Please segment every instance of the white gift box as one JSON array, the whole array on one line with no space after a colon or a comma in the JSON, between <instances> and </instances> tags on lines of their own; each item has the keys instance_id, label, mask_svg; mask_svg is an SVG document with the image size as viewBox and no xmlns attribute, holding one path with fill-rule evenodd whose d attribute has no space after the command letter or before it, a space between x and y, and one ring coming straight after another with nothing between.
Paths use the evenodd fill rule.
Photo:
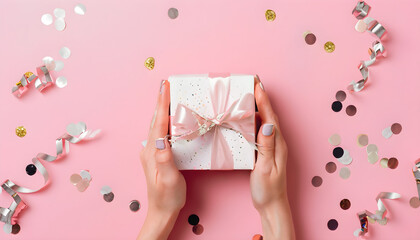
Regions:
<instances>
[{"instance_id":1,"label":"white gift box","mask_svg":"<svg viewBox=\"0 0 420 240\"><path fill-rule=\"evenodd\" d=\"M170 132L172 136L171 145L175 163L180 170L200 170L209 169L222 170L245 169L253 169L255 162L255 111L254 88L254 76L233 74L223 77L214 77L207 74L201 74L197 75L177 75L169 77L170 87L170 97L171 101L170 110L171 121ZM197 135L191 139L178 138L179 135L173 134L178 132L173 119L179 119L179 115L185 115L185 111L180 113L180 105L194 113L189 116L193 121L197 128L203 127L193 116L199 116L206 119L213 119L211 123L211 130L196 131ZM225 116L231 116L226 111L216 116L213 104L218 101L224 102L225 108L238 113L237 108L231 106L241 106L242 110L246 109L246 120L240 130L228 127L235 124L229 125L223 124L217 125L219 120L233 119ZM226 140L227 145L222 144L226 151L222 151L219 144L214 142L215 135L217 130L218 142ZM231 156L224 159L220 159L221 150L227 157L229 150ZM229 161L230 163L222 166L214 163L219 162ZM236 125L242 124L242 120L236 121ZM223 87L229 89L223 92ZM210 126L205 124L204 128ZM218 85L215 87L216 81ZM224 140L220 140L222 136Z\"/></svg>"}]
</instances>

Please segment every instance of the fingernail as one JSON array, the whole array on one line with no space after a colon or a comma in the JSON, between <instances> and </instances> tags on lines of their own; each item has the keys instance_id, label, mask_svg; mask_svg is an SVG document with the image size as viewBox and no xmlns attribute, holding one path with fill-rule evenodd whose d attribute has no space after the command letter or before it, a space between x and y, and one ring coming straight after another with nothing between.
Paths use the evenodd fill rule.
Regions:
<instances>
[{"instance_id":1,"label":"fingernail","mask_svg":"<svg viewBox=\"0 0 420 240\"><path fill-rule=\"evenodd\" d=\"M265 91L264 88L263 84L262 83L261 81L259 84L261 89L264 91Z\"/></svg>"},{"instance_id":2,"label":"fingernail","mask_svg":"<svg viewBox=\"0 0 420 240\"><path fill-rule=\"evenodd\" d=\"M273 129L274 125L272 124L264 124L262 129L262 133L264 136L268 136L272 135L273 131Z\"/></svg>"},{"instance_id":3,"label":"fingernail","mask_svg":"<svg viewBox=\"0 0 420 240\"><path fill-rule=\"evenodd\" d=\"M162 80L161 82L160 89L160 94L162 94L165 89L165 84L164 84L166 80Z\"/></svg>"},{"instance_id":4,"label":"fingernail","mask_svg":"<svg viewBox=\"0 0 420 240\"><path fill-rule=\"evenodd\" d=\"M166 139L163 138L157 138L155 144L157 149L161 150L165 149L165 144L164 140Z\"/></svg>"}]
</instances>

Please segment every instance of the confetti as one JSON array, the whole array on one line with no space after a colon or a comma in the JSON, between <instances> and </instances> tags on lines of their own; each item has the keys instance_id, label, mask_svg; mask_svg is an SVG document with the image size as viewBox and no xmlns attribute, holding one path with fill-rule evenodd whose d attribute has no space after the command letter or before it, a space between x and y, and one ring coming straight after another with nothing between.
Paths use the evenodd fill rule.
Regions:
<instances>
[{"instance_id":1,"label":"confetti","mask_svg":"<svg viewBox=\"0 0 420 240\"><path fill-rule=\"evenodd\" d=\"M389 158L387 165L387 167L391 169L395 169L397 168L399 163L397 158L394 157L390 157L392 158Z\"/></svg>"},{"instance_id":2,"label":"confetti","mask_svg":"<svg viewBox=\"0 0 420 240\"><path fill-rule=\"evenodd\" d=\"M322 185L323 179L319 176L315 176L311 179L313 180L311 181L313 186L316 187L318 187Z\"/></svg>"},{"instance_id":3,"label":"confetti","mask_svg":"<svg viewBox=\"0 0 420 240\"><path fill-rule=\"evenodd\" d=\"M354 116L356 114L357 110L357 109L354 105L351 105L347 106L346 110L346 114L349 116Z\"/></svg>"},{"instance_id":4,"label":"confetti","mask_svg":"<svg viewBox=\"0 0 420 240\"><path fill-rule=\"evenodd\" d=\"M177 8L172 8L168 9L168 15L170 19L176 19L178 17L179 13Z\"/></svg>"},{"instance_id":5,"label":"confetti","mask_svg":"<svg viewBox=\"0 0 420 240\"><path fill-rule=\"evenodd\" d=\"M276 13L272 10L268 9L267 11L266 9L265 16L267 21L274 21L276 17Z\"/></svg>"},{"instance_id":6,"label":"confetti","mask_svg":"<svg viewBox=\"0 0 420 240\"><path fill-rule=\"evenodd\" d=\"M332 103L332 107L331 107L334 112L338 112L341 111L342 107L342 103L340 101L336 101Z\"/></svg>"},{"instance_id":7,"label":"confetti","mask_svg":"<svg viewBox=\"0 0 420 240\"><path fill-rule=\"evenodd\" d=\"M340 206L343 210L347 210L351 207L351 203L350 200L346 199L342 199L340 202Z\"/></svg>"},{"instance_id":8,"label":"confetti","mask_svg":"<svg viewBox=\"0 0 420 240\"><path fill-rule=\"evenodd\" d=\"M36 166L34 164L30 164L26 166L25 170L28 175L31 176L35 174L37 170Z\"/></svg>"},{"instance_id":9,"label":"confetti","mask_svg":"<svg viewBox=\"0 0 420 240\"><path fill-rule=\"evenodd\" d=\"M64 18L57 18L54 23L55 29L59 31L62 31L66 28L66 24Z\"/></svg>"},{"instance_id":10,"label":"confetti","mask_svg":"<svg viewBox=\"0 0 420 240\"><path fill-rule=\"evenodd\" d=\"M155 63L155 59L152 57L150 57L146 59L144 64L146 68L150 70L154 69Z\"/></svg>"},{"instance_id":11,"label":"confetti","mask_svg":"<svg viewBox=\"0 0 420 240\"><path fill-rule=\"evenodd\" d=\"M369 139L368 141L368 136L365 134L360 134L359 136L358 134L357 141L357 142L360 147L364 147L368 145Z\"/></svg>"},{"instance_id":12,"label":"confetti","mask_svg":"<svg viewBox=\"0 0 420 240\"><path fill-rule=\"evenodd\" d=\"M65 18L66 14L65 15L65 10L60 8L55 8L53 12L55 17L58 18Z\"/></svg>"},{"instance_id":13,"label":"confetti","mask_svg":"<svg viewBox=\"0 0 420 240\"><path fill-rule=\"evenodd\" d=\"M384 168L387 168L388 166L388 160L390 159L386 158L382 158L380 161L380 165Z\"/></svg>"},{"instance_id":14,"label":"confetti","mask_svg":"<svg viewBox=\"0 0 420 240\"><path fill-rule=\"evenodd\" d=\"M345 167L344 167L340 169L339 176L343 179L347 179L349 178L351 173L349 168Z\"/></svg>"},{"instance_id":15,"label":"confetti","mask_svg":"<svg viewBox=\"0 0 420 240\"><path fill-rule=\"evenodd\" d=\"M0 208L0 221L5 223L3 227L4 232L8 234L13 233L13 225L18 224L16 223L18 216L22 210L24 210L27 206L22 200L18 194L18 193L14 191L10 186L9 188L9 184L12 183L10 180L6 180L1 186L2 189L13 198L13 202L10 204L9 208ZM16 228L14 231L15 233L19 232ZM20 225L18 229L19 231L20 229Z\"/></svg>"},{"instance_id":16,"label":"confetti","mask_svg":"<svg viewBox=\"0 0 420 240\"><path fill-rule=\"evenodd\" d=\"M347 95L346 94L344 91L340 90L341 91L337 91L336 96L336 100L342 102L345 100Z\"/></svg>"},{"instance_id":17,"label":"confetti","mask_svg":"<svg viewBox=\"0 0 420 240\"><path fill-rule=\"evenodd\" d=\"M304 39L305 37L305 42L309 45L313 45L316 41L316 36L312 33L307 33L306 35L305 33Z\"/></svg>"},{"instance_id":18,"label":"confetti","mask_svg":"<svg viewBox=\"0 0 420 240\"><path fill-rule=\"evenodd\" d=\"M401 124L397 123L395 123L391 125L391 132L396 135L398 135L400 132L401 134L402 128Z\"/></svg>"},{"instance_id":19,"label":"confetti","mask_svg":"<svg viewBox=\"0 0 420 240\"><path fill-rule=\"evenodd\" d=\"M67 79L65 77L61 76L56 79L56 83L55 83L57 87L62 88L66 87L67 85Z\"/></svg>"},{"instance_id":20,"label":"confetti","mask_svg":"<svg viewBox=\"0 0 420 240\"><path fill-rule=\"evenodd\" d=\"M345 165L349 165L352 161L352 159L349 152L346 150L344 150L344 152L342 156L343 157L338 158L337 160L341 163Z\"/></svg>"},{"instance_id":21,"label":"confetti","mask_svg":"<svg viewBox=\"0 0 420 240\"><path fill-rule=\"evenodd\" d=\"M140 204L139 201L135 200L132 200L129 205L129 209L133 212L137 212L140 208Z\"/></svg>"},{"instance_id":22,"label":"confetti","mask_svg":"<svg viewBox=\"0 0 420 240\"><path fill-rule=\"evenodd\" d=\"M333 219L330 219L327 224L328 229L332 231L336 230L338 228L338 224L337 220Z\"/></svg>"},{"instance_id":23,"label":"confetti","mask_svg":"<svg viewBox=\"0 0 420 240\"><path fill-rule=\"evenodd\" d=\"M107 194L111 192L112 192L112 191L111 187L110 187L106 185L102 187L100 191L100 192L102 195Z\"/></svg>"},{"instance_id":24,"label":"confetti","mask_svg":"<svg viewBox=\"0 0 420 240\"><path fill-rule=\"evenodd\" d=\"M80 175L78 174L74 174L70 176L70 182L79 190L77 191L83 192L88 188L92 179L90 174L89 171L85 170L81 170Z\"/></svg>"},{"instance_id":25,"label":"confetti","mask_svg":"<svg viewBox=\"0 0 420 240\"><path fill-rule=\"evenodd\" d=\"M47 26L52 24L53 22L53 18L51 14L43 14L41 18L41 22L45 25Z\"/></svg>"},{"instance_id":26,"label":"confetti","mask_svg":"<svg viewBox=\"0 0 420 240\"><path fill-rule=\"evenodd\" d=\"M191 214L188 218L188 222L189 224L194 226L198 224L199 224L199 217L195 214Z\"/></svg>"},{"instance_id":27,"label":"confetti","mask_svg":"<svg viewBox=\"0 0 420 240\"><path fill-rule=\"evenodd\" d=\"M335 48L335 44L333 42L329 41L325 43L324 46L324 50L329 53L330 53L334 52Z\"/></svg>"},{"instance_id":28,"label":"confetti","mask_svg":"<svg viewBox=\"0 0 420 240\"><path fill-rule=\"evenodd\" d=\"M103 199L107 202L112 202L114 198L114 193L112 191L111 187L105 185L101 188L100 192L103 196Z\"/></svg>"},{"instance_id":29,"label":"confetti","mask_svg":"<svg viewBox=\"0 0 420 240\"><path fill-rule=\"evenodd\" d=\"M338 159L339 158L340 158L344 155L344 151L341 147L337 147L333 149L333 156Z\"/></svg>"},{"instance_id":30,"label":"confetti","mask_svg":"<svg viewBox=\"0 0 420 240\"><path fill-rule=\"evenodd\" d=\"M252 239L253 240L263 240L263 236L259 234L255 234Z\"/></svg>"},{"instance_id":31,"label":"confetti","mask_svg":"<svg viewBox=\"0 0 420 240\"><path fill-rule=\"evenodd\" d=\"M326 171L329 173L334 173L336 171L337 167L335 163L333 162L328 162L325 167Z\"/></svg>"},{"instance_id":32,"label":"confetti","mask_svg":"<svg viewBox=\"0 0 420 240\"><path fill-rule=\"evenodd\" d=\"M374 164L379 160L378 151L378 147L374 144L369 144L366 149L368 156L368 162L372 164Z\"/></svg>"},{"instance_id":33,"label":"confetti","mask_svg":"<svg viewBox=\"0 0 420 240\"><path fill-rule=\"evenodd\" d=\"M367 220L372 223L376 222L380 224L380 225L384 225L387 224L388 219L386 217L388 211L386 207L383 202L384 199L389 199L391 200L398 199L402 196L400 194L393 192L381 192L376 196L377 208L376 213L374 214L366 210L357 213L357 216L361 225L361 229L357 229L354 233L355 236L364 236L368 231L368 224Z\"/></svg>"},{"instance_id":34,"label":"confetti","mask_svg":"<svg viewBox=\"0 0 420 240\"><path fill-rule=\"evenodd\" d=\"M60 54L62 58L67 59L70 57L71 53L70 49L67 47L63 47L59 50L59 54Z\"/></svg>"},{"instance_id":35,"label":"confetti","mask_svg":"<svg viewBox=\"0 0 420 240\"><path fill-rule=\"evenodd\" d=\"M415 197L412 197L409 201L409 203L412 208L416 208L420 207L420 202L419 197L413 196Z\"/></svg>"},{"instance_id":36,"label":"confetti","mask_svg":"<svg viewBox=\"0 0 420 240\"><path fill-rule=\"evenodd\" d=\"M70 177L70 182L74 185L75 185L82 180L82 177L78 174L72 174Z\"/></svg>"},{"instance_id":37,"label":"confetti","mask_svg":"<svg viewBox=\"0 0 420 240\"><path fill-rule=\"evenodd\" d=\"M202 225L200 224L196 224L198 225L194 225L192 229L193 233L197 235L201 235L203 233L204 229Z\"/></svg>"},{"instance_id":38,"label":"confetti","mask_svg":"<svg viewBox=\"0 0 420 240\"><path fill-rule=\"evenodd\" d=\"M20 229L20 225L16 223L17 224L12 225L12 229L11 233L14 234L18 234L19 233L21 228Z\"/></svg>"},{"instance_id":39,"label":"confetti","mask_svg":"<svg viewBox=\"0 0 420 240\"><path fill-rule=\"evenodd\" d=\"M18 126L15 131L15 132L17 136L22 138L22 137L26 136L27 132L25 127L23 126Z\"/></svg>"},{"instance_id":40,"label":"confetti","mask_svg":"<svg viewBox=\"0 0 420 240\"><path fill-rule=\"evenodd\" d=\"M336 146L340 144L341 142L341 138L339 134L333 134L333 136L332 134L328 140L331 145Z\"/></svg>"},{"instance_id":41,"label":"confetti","mask_svg":"<svg viewBox=\"0 0 420 240\"><path fill-rule=\"evenodd\" d=\"M356 24L355 28L358 32L362 32L367 31L374 35L380 40L386 33L385 29L379 22L372 18L367 16L371 7L363 1L359 1L351 13L359 20ZM358 92L364 89L369 77L369 72L368 67L376 62L376 58L382 56L386 55L384 47L381 42L375 40L372 44L373 49L369 49L370 60L365 61L361 61L358 67L362 75L363 79L358 81L357 82L353 81L348 85L347 89L350 91Z\"/></svg>"},{"instance_id":42,"label":"confetti","mask_svg":"<svg viewBox=\"0 0 420 240\"><path fill-rule=\"evenodd\" d=\"M79 15L85 15L86 13L86 7L82 4L77 4L74 8L74 12Z\"/></svg>"},{"instance_id":43,"label":"confetti","mask_svg":"<svg viewBox=\"0 0 420 240\"><path fill-rule=\"evenodd\" d=\"M382 130L382 136L387 139L391 137L393 134L392 130L391 132L391 127L386 127L386 128Z\"/></svg>"}]
</instances>

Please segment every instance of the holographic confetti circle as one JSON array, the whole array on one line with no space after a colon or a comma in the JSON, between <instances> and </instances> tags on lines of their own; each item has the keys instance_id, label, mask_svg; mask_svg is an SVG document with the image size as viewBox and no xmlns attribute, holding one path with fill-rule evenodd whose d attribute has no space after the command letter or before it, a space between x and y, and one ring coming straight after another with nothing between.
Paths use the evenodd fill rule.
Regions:
<instances>
[{"instance_id":1,"label":"holographic confetti circle","mask_svg":"<svg viewBox=\"0 0 420 240\"><path fill-rule=\"evenodd\" d=\"M66 87L67 85L67 79L65 77L61 76L56 79L56 83L57 87L62 88Z\"/></svg>"}]
</instances>

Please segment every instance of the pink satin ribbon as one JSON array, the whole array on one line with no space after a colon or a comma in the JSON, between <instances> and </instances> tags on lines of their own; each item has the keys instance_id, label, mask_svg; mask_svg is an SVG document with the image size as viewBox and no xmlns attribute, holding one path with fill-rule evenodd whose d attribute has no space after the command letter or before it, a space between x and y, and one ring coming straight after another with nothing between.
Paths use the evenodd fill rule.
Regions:
<instances>
[{"instance_id":1,"label":"pink satin ribbon","mask_svg":"<svg viewBox=\"0 0 420 240\"><path fill-rule=\"evenodd\" d=\"M241 134L248 142L255 143L254 126L255 107L254 106L254 96L250 93L246 93L230 105L228 105L228 101L230 92L230 77L224 78L209 78L210 86L210 93L211 103L213 107L213 116L209 118L204 117L182 104L178 104L175 114L172 120L173 129L172 134L173 139L178 139L191 140L196 138L205 134L212 134L212 143L211 169L234 169L234 160L229 146L221 131L224 128L232 130Z\"/></svg>"}]
</instances>

